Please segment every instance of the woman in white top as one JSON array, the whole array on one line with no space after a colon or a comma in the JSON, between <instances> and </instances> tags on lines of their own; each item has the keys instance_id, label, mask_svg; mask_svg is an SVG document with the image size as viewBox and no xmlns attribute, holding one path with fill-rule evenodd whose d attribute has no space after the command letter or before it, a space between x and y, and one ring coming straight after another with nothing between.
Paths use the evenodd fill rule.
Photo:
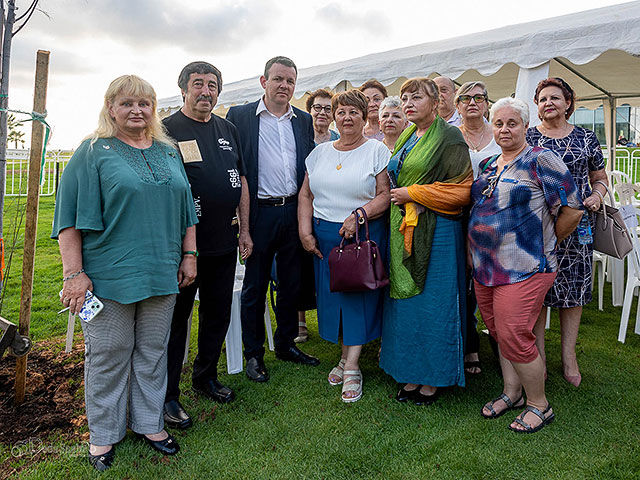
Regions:
<instances>
[{"instance_id":1,"label":"woman in white top","mask_svg":"<svg viewBox=\"0 0 640 480\"><path fill-rule=\"evenodd\" d=\"M342 342L342 354L338 365L330 372L328 380L331 385L342 385L342 401L354 403L362 396L362 376L359 366L359 356L364 343L380 338L383 296L382 289L360 293L330 293L328 257L331 249L339 244L343 237L351 239L356 231L356 219L352 212L363 207L369 219L370 238L378 244L381 252L386 252L388 239L386 217L382 218L390 203L389 183L386 168L390 155L388 148L381 142L364 138L363 129L367 119L367 98L360 91L352 90L335 95L332 100L332 111L341 139L318 145L306 159L307 173L299 196L298 207L299 233L303 248L315 255L314 264L317 297L319 332L323 339L336 343Z\"/></svg>"},{"instance_id":2,"label":"woman in white top","mask_svg":"<svg viewBox=\"0 0 640 480\"><path fill-rule=\"evenodd\" d=\"M488 94L484 83L479 81L464 83L458 90L454 100L457 109L462 119L463 124L459 127L469 148L469 154L475 180L479 174L479 163L486 158L501 153L500 147L495 141L491 125L486 119L488 114ZM468 281L470 286L467 290L467 307L464 366L466 374L476 375L481 373L481 366L478 354L479 346L479 337L477 331L477 321L475 314L477 304L471 278L469 276Z\"/></svg>"},{"instance_id":3,"label":"woman in white top","mask_svg":"<svg viewBox=\"0 0 640 480\"><path fill-rule=\"evenodd\" d=\"M501 154L500 148L495 142L491 126L486 120L488 112L488 94L484 83L478 81L464 83L458 90L454 100L463 122L460 128L468 146L475 180L479 176L478 166L481 161L495 154Z\"/></svg>"}]
</instances>

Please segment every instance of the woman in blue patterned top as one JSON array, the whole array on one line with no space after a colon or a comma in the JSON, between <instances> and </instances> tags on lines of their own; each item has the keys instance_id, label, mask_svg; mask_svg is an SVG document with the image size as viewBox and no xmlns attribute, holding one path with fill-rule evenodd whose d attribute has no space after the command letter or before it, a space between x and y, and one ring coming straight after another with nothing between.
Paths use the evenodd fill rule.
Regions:
<instances>
[{"instance_id":1,"label":"woman in blue patterned top","mask_svg":"<svg viewBox=\"0 0 640 480\"><path fill-rule=\"evenodd\" d=\"M575 109L575 95L570 86L560 78L554 77L541 81L536 88L534 100L538 107L538 116L543 122L536 127L529 128L527 132L527 140L530 145L550 149L560 156L573 176L580 197L589 211L598 210L608 182L600 143L593 131L569 124L567 120ZM593 251L592 244L580 244L576 230L558 245L558 258L559 266L557 278L545 298L544 306L559 308L561 336L563 375L567 382L577 387L581 381L575 350L582 309L592 298L592 271ZM546 308L542 308L535 330L538 348L545 359L544 340L546 314Z\"/></svg>"},{"instance_id":2,"label":"woman in blue patterned top","mask_svg":"<svg viewBox=\"0 0 640 480\"><path fill-rule=\"evenodd\" d=\"M545 395L544 380L544 362L536 346L533 331L544 296L556 277L557 265L555 250L558 239L562 240L574 230L582 216L582 206L572 177L567 168L553 152L528 145L524 139L529 117L527 105L520 100L505 98L495 103L491 110L491 121L495 140L503 152L480 163L480 175L471 187L472 207L469 220L468 241L472 261L475 292L483 320L498 344L504 385L502 393L483 407L481 414L486 418L497 418L509 410L524 407L523 411L508 427L519 433L535 433L554 419L554 413ZM526 406L522 393L527 395Z\"/></svg>"},{"instance_id":3,"label":"woman in blue patterned top","mask_svg":"<svg viewBox=\"0 0 640 480\"><path fill-rule=\"evenodd\" d=\"M92 292L105 306L91 321L81 321L85 340L85 402L90 434L89 463L99 471L107 470L114 460L115 444L124 438L128 426L156 450L167 455L178 453L179 445L164 429L163 407L167 381L167 344L177 289L191 284L196 275L195 209L186 175L178 154L165 134L156 112L156 95L150 84L136 76L128 75L115 79L107 90L97 130L82 143L64 170L57 198L52 237L59 240L64 276L61 300L74 314L81 310L87 290Z\"/></svg>"}]
</instances>

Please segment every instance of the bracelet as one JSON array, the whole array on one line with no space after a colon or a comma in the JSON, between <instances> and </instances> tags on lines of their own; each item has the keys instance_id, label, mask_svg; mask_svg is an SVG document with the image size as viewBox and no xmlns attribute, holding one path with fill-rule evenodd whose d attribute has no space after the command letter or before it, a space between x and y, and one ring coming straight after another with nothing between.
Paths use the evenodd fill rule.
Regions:
<instances>
[{"instance_id":1,"label":"bracelet","mask_svg":"<svg viewBox=\"0 0 640 480\"><path fill-rule=\"evenodd\" d=\"M189 255L191 255L195 257L199 257L197 256L199 255L197 251L184 251L182 254L182 256Z\"/></svg>"},{"instance_id":2,"label":"bracelet","mask_svg":"<svg viewBox=\"0 0 640 480\"><path fill-rule=\"evenodd\" d=\"M68 277L63 277L63 282L65 282L68 280L75 278L86 271L82 268L80 270L67 276Z\"/></svg>"},{"instance_id":3,"label":"bracelet","mask_svg":"<svg viewBox=\"0 0 640 480\"><path fill-rule=\"evenodd\" d=\"M604 201L604 198L602 193L601 193L597 190L594 187L593 192L599 196L601 203L605 202Z\"/></svg>"}]
</instances>

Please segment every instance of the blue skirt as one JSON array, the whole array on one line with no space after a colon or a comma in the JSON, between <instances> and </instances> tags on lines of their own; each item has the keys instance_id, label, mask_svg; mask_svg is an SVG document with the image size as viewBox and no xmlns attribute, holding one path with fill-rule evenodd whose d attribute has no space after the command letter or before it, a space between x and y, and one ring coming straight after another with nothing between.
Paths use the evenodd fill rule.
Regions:
<instances>
[{"instance_id":1,"label":"blue skirt","mask_svg":"<svg viewBox=\"0 0 640 480\"><path fill-rule=\"evenodd\" d=\"M338 233L343 223L330 222L313 218L313 228L323 259L314 256L314 266L317 301L317 313L320 336L327 341L338 343L342 323L342 339L344 345L362 345L380 337L381 333L382 310L385 288L372 291L343 293L329 291L330 277L328 259L331 249L339 245L342 237ZM385 218L369 221L370 239L376 242L381 253L386 252L388 247L388 226ZM364 236L364 228L360 231Z\"/></svg>"},{"instance_id":2,"label":"blue skirt","mask_svg":"<svg viewBox=\"0 0 640 480\"><path fill-rule=\"evenodd\" d=\"M385 298L380 361L380 366L398 382L444 387L454 385L464 386L463 349L463 333L465 313L465 254L461 222L438 216L429 261L425 287L421 294L405 299Z\"/></svg>"}]
</instances>

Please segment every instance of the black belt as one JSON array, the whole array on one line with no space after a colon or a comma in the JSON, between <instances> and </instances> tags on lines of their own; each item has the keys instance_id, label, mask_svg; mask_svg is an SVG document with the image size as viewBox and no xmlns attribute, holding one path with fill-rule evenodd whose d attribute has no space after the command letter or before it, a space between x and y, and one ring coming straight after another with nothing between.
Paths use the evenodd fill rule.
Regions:
<instances>
[{"instance_id":1,"label":"black belt","mask_svg":"<svg viewBox=\"0 0 640 480\"><path fill-rule=\"evenodd\" d=\"M273 206L283 206L297 201L297 195L291 195L293 196L284 197L258 198L257 201L258 205Z\"/></svg>"}]
</instances>

